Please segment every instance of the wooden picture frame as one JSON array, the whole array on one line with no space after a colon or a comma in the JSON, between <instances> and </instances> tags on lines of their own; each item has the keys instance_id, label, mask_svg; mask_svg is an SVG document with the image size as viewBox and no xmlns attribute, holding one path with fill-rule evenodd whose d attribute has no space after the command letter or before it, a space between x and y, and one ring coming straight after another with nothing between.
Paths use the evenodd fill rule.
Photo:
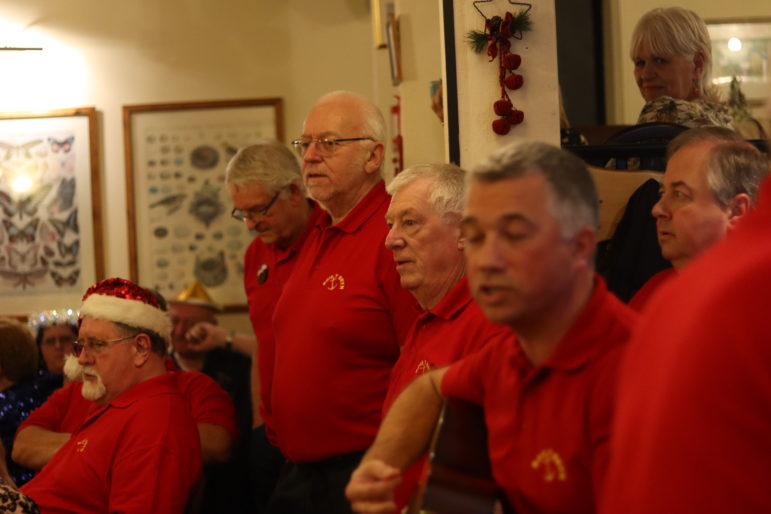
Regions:
<instances>
[{"instance_id":1,"label":"wooden picture frame","mask_svg":"<svg viewBox=\"0 0 771 514\"><path fill-rule=\"evenodd\" d=\"M386 29L390 68L393 86L398 86L403 79L401 61L401 52L400 39L399 22L397 17L393 12L389 12L387 16Z\"/></svg>"},{"instance_id":2,"label":"wooden picture frame","mask_svg":"<svg viewBox=\"0 0 771 514\"><path fill-rule=\"evenodd\" d=\"M0 255L0 313L23 315L43 310L78 307L85 289L104 277L97 113L93 106L43 111L0 113Z\"/></svg>"},{"instance_id":3,"label":"wooden picture frame","mask_svg":"<svg viewBox=\"0 0 771 514\"><path fill-rule=\"evenodd\" d=\"M760 106L764 104L771 88L771 68L768 57L771 53L771 16L762 18L724 19L706 20L712 44L712 80L725 94L727 99L732 77L736 76L742 90L751 106Z\"/></svg>"},{"instance_id":4,"label":"wooden picture frame","mask_svg":"<svg viewBox=\"0 0 771 514\"><path fill-rule=\"evenodd\" d=\"M128 105L123 107L130 270L131 279L145 286L154 288L168 298L173 298L195 279L202 283L214 300L225 307L226 311L238 312L247 310L243 286L243 255L253 236L243 223L230 217L232 206L224 181L226 164L238 149L262 138L283 139L283 104L280 98L250 99L160 104Z\"/></svg>"}]
</instances>

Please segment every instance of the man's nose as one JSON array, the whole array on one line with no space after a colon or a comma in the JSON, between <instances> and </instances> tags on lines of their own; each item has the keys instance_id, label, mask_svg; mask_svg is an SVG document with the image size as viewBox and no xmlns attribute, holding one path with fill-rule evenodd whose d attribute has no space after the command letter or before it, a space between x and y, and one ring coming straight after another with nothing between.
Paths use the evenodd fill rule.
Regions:
<instances>
[{"instance_id":1,"label":"man's nose","mask_svg":"<svg viewBox=\"0 0 771 514\"><path fill-rule=\"evenodd\" d=\"M500 238L493 236L484 239L476 250L472 263L478 267L484 269L501 269L504 265L504 259L502 258L501 247L501 243Z\"/></svg>"},{"instance_id":2,"label":"man's nose","mask_svg":"<svg viewBox=\"0 0 771 514\"><path fill-rule=\"evenodd\" d=\"M661 196L651 209L651 213L654 218L665 218L669 216L670 212L666 201L664 197L665 196Z\"/></svg>"},{"instance_id":3,"label":"man's nose","mask_svg":"<svg viewBox=\"0 0 771 514\"><path fill-rule=\"evenodd\" d=\"M318 150L317 143L316 141L311 141L308 146L303 155L303 162L318 162L322 160L322 157Z\"/></svg>"},{"instance_id":4,"label":"man's nose","mask_svg":"<svg viewBox=\"0 0 771 514\"><path fill-rule=\"evenodd\" d=\"M78 356L78 363L81 365L86 365L91 363L91 356L90 356L88 351L84 348L83 348Z\"/></svg>"},{"instance_id":5,"label":"man's nose","mask_svg":"<svg viewBox=\"0 0 771 514\"><path fill-rule=\"evenodd\" d=\"M402 247L404 245L404 241L402 237L398 233L396 226L394 224L389 230L386 236L385 241L385 245L387 249L392 250Z\"/></svg>"}]
</instances>

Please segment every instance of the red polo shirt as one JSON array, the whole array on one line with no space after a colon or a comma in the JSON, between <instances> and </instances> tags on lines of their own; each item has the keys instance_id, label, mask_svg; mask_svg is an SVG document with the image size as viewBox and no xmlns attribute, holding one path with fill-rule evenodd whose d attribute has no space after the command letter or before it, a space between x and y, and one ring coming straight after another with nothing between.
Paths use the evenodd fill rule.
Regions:
<instances>
[{"instance_id":1,"label":"red polo shirt","mask_svg":"<svg viewBox=\"0 0 771 514\"><path fill-rule=\"evenodd\" d=\"M193 418L196 424L206 423L224 427L234 437L237 431L234 408L228 395L214 380L200 372L188 372L174 371L168 373L174 380L179 391L186 400ZM77 381L59 389L52 394L46 402L33 412L20 426L17 433L28 426L35 426L55 432L73 433L80 427L90 412L99 410L96 404L84 398L81 393L82 382Z\"/></svg>"},{"instance_id":2,"label":"red polo shirt","mask_svg":"<svg viewBox=\"0 0 771 514\"><path fill-rule=\"evenodd\" d=\"M246 251L244 263L244 285L248 303L250 320L255 334L258 340L257 349L257 358L252 360L252 377L259 377L259 392L257 388L258 382L252 378L251 386L252 412L259 412L266 427L266 433L273 444L276 444L276 433L273 425L270 401L273 376L273 366L275 358L275 347L272 323L273 312L284 285L293 270L298 253L321 216L324 212L314 203L305 228L299 238L284 250L276 245L266 245L256 236ZM260 274L261 268L267 271ZM265 279L260 283L261 276Z\"/></svg>"},{"instance_id":3,"label":"red polo shirt","mask_svg":"<svg viewBox=\"0 0 771 514\"><path fill-rule=\"evenodd\" d=\"M637 316L608 291L603 280L597 276L594 291L587 305L554 352L543 365L534 368L518 345L509 341L493 343L450 367L442 382L442 394L482 405L485 411L490 459L495 480L502 488L517 513L594 513L595 499L604 478L608 457L608 443L616 385L616 372L627 338Z\"/></svg>"},{"instance_id":4,"label":"red polo shirt","mask_svg":"<svg viewBox=\"0 0 771 514\"><path fill-rule=\"evenodd\" d=\"M630 344L620 373L619 404L614 425L613 456L601 510L605 513L752 513L771 512L771 321L771 180L765 180L755 212L750 214L721 242L693 262L657 294L645 312Z\"/></svg>"},{"instance_id":5,"label":"red polo shirt","mask_svg":"<svg viewBox=\"0 0 771 514\"><path fill-rule=\"evenodd\" d=\"M650 301L655 292L659 290L662 286L673 278L678 275L674 268L667 268L657 273L649 279L637 293L628 301L628 306L637 312L642 312L643 309Z\"/></svg>"},{"instance_id":6,"label":"red polo shirt","mask_svg":"<svg viewBox=\"0 0 771 514\"><path fill-rule=\"evenodd\" d=\"M514 342L514 335L508 327L491 323L485 316L479 305L473 301L468 286L468 279L464 276L445 296L434 308L422 312L409 332L401 354L392 372L387 396L383 408L384 415L401 392L415 377L432 369L446 366L480 349L486 344L501 341ZM396 501L400 509L408 503L418 481L425 462L421 459L402 475L402 479L396 492Z\"/></svg>"},{"instance_id":7,"label":"red polo shirt","mask_svg":"<svg viewBox=\"0 0 771 514\"><path fill-rule=\"evenodd\" d=\"M113 512L138 513L157 513L182 512L187 504L189 494L200 476L201 460L199 437L187 403L180 393L174 376L165 374L135 385L108 404L89 413L84 423L33 479L22 487L22 491L36 501L43 513L56 512L98 513Z\"/></svg>"},{"instance_id":8,"label":"red polo shirt","mask_svg":"<svg viewBox=\"0 0 771 514\"><path fill-rule=\"evenodd\" d=\"M341 222L333 226L328 214L324 214L309 237L278 302L273 318L276 343L276 354L272 396L273 416L282 453L292 462L309 462L367 448L373 440L379 425L390 372L399 355L399 345L417 314L413 297L401 287L391 253L383 246L387 228L384 218L390 200L381 181L375 186Z\"/></svg>"},{"instance_id":9,"label":"red polo shirt","mask_svg":"<svg viewBox=\"0 0 771 514\"><path fill-rule=\"evenodd\" d=\"M514 335L508 327L494 324L487 319L479 306L472 298L468 286L468 279L464 276L445 296L434 308L421 312L408 334L400 356L392 372L383 411L384 416L390 406L415 377L432 369L446 366L479 349L489 342L503 340L514 341Z\"/></svg>"}]
</instances>

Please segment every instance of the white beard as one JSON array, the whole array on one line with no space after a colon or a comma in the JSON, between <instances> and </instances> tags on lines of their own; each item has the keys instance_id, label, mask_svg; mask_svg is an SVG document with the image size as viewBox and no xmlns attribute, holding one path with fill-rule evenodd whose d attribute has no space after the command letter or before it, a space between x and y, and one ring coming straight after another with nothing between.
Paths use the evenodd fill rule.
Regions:
<instances>
[{"instance_id":1,"label":"white beard","mask_svg":"<svg viewBox=\"0 0 771 514\"><path fill-rule=\"evenodd\" d=\"M93 374L97 378L97 382L87 381L83 382L81 393L84 398L90 401L96 402L103 398L106 394L106 388L100 376L95 371L91 370L89 374Z\"/></svg>"},{"instance_id":2,"label":"white beard","mask_svg":"<svg viewBox=\"0 0 771 514\"><path fill-rule=\"evenodd\" d=\"M96 402L106 395L106 388L99 374L91 366L83 366L79 364L78 359L75 355L71 354L65 357L64 373L67 378L74 381L79 380L83 380L83 383L81 393L85 399ZM86 373L97 378L96 382L84 380L82 376Z\"/></svg>"},{"instance_id":3,"label":"white beard","mask_svg":"<svg viewBox=\"0 0 771 514\"><path fill-rule=\"evenodd\" d=\"M72 381L77 381L82 380L83 367L79 364L78 359L74 354L65 354L65 361L63 370L65 377Z\"/></svg>"}]
</instances>

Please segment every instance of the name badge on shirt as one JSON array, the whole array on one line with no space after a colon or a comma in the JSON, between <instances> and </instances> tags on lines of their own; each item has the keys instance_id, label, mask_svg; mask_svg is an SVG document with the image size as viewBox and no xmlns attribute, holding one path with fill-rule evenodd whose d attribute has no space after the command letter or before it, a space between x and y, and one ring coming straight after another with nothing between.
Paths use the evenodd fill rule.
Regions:
<instances>
[{"instance_id":1,"label":"name badge on shirt","mask_svg":"<svg viewBox=\"0 0 771 514\"><path fill-rule=\"evenodd\" d=\"M267 264L263 263L258 270L257 275L257 279L259 284L263 284L267 281L269 274L269 270Z\"/></svg>"}]
</instances>

